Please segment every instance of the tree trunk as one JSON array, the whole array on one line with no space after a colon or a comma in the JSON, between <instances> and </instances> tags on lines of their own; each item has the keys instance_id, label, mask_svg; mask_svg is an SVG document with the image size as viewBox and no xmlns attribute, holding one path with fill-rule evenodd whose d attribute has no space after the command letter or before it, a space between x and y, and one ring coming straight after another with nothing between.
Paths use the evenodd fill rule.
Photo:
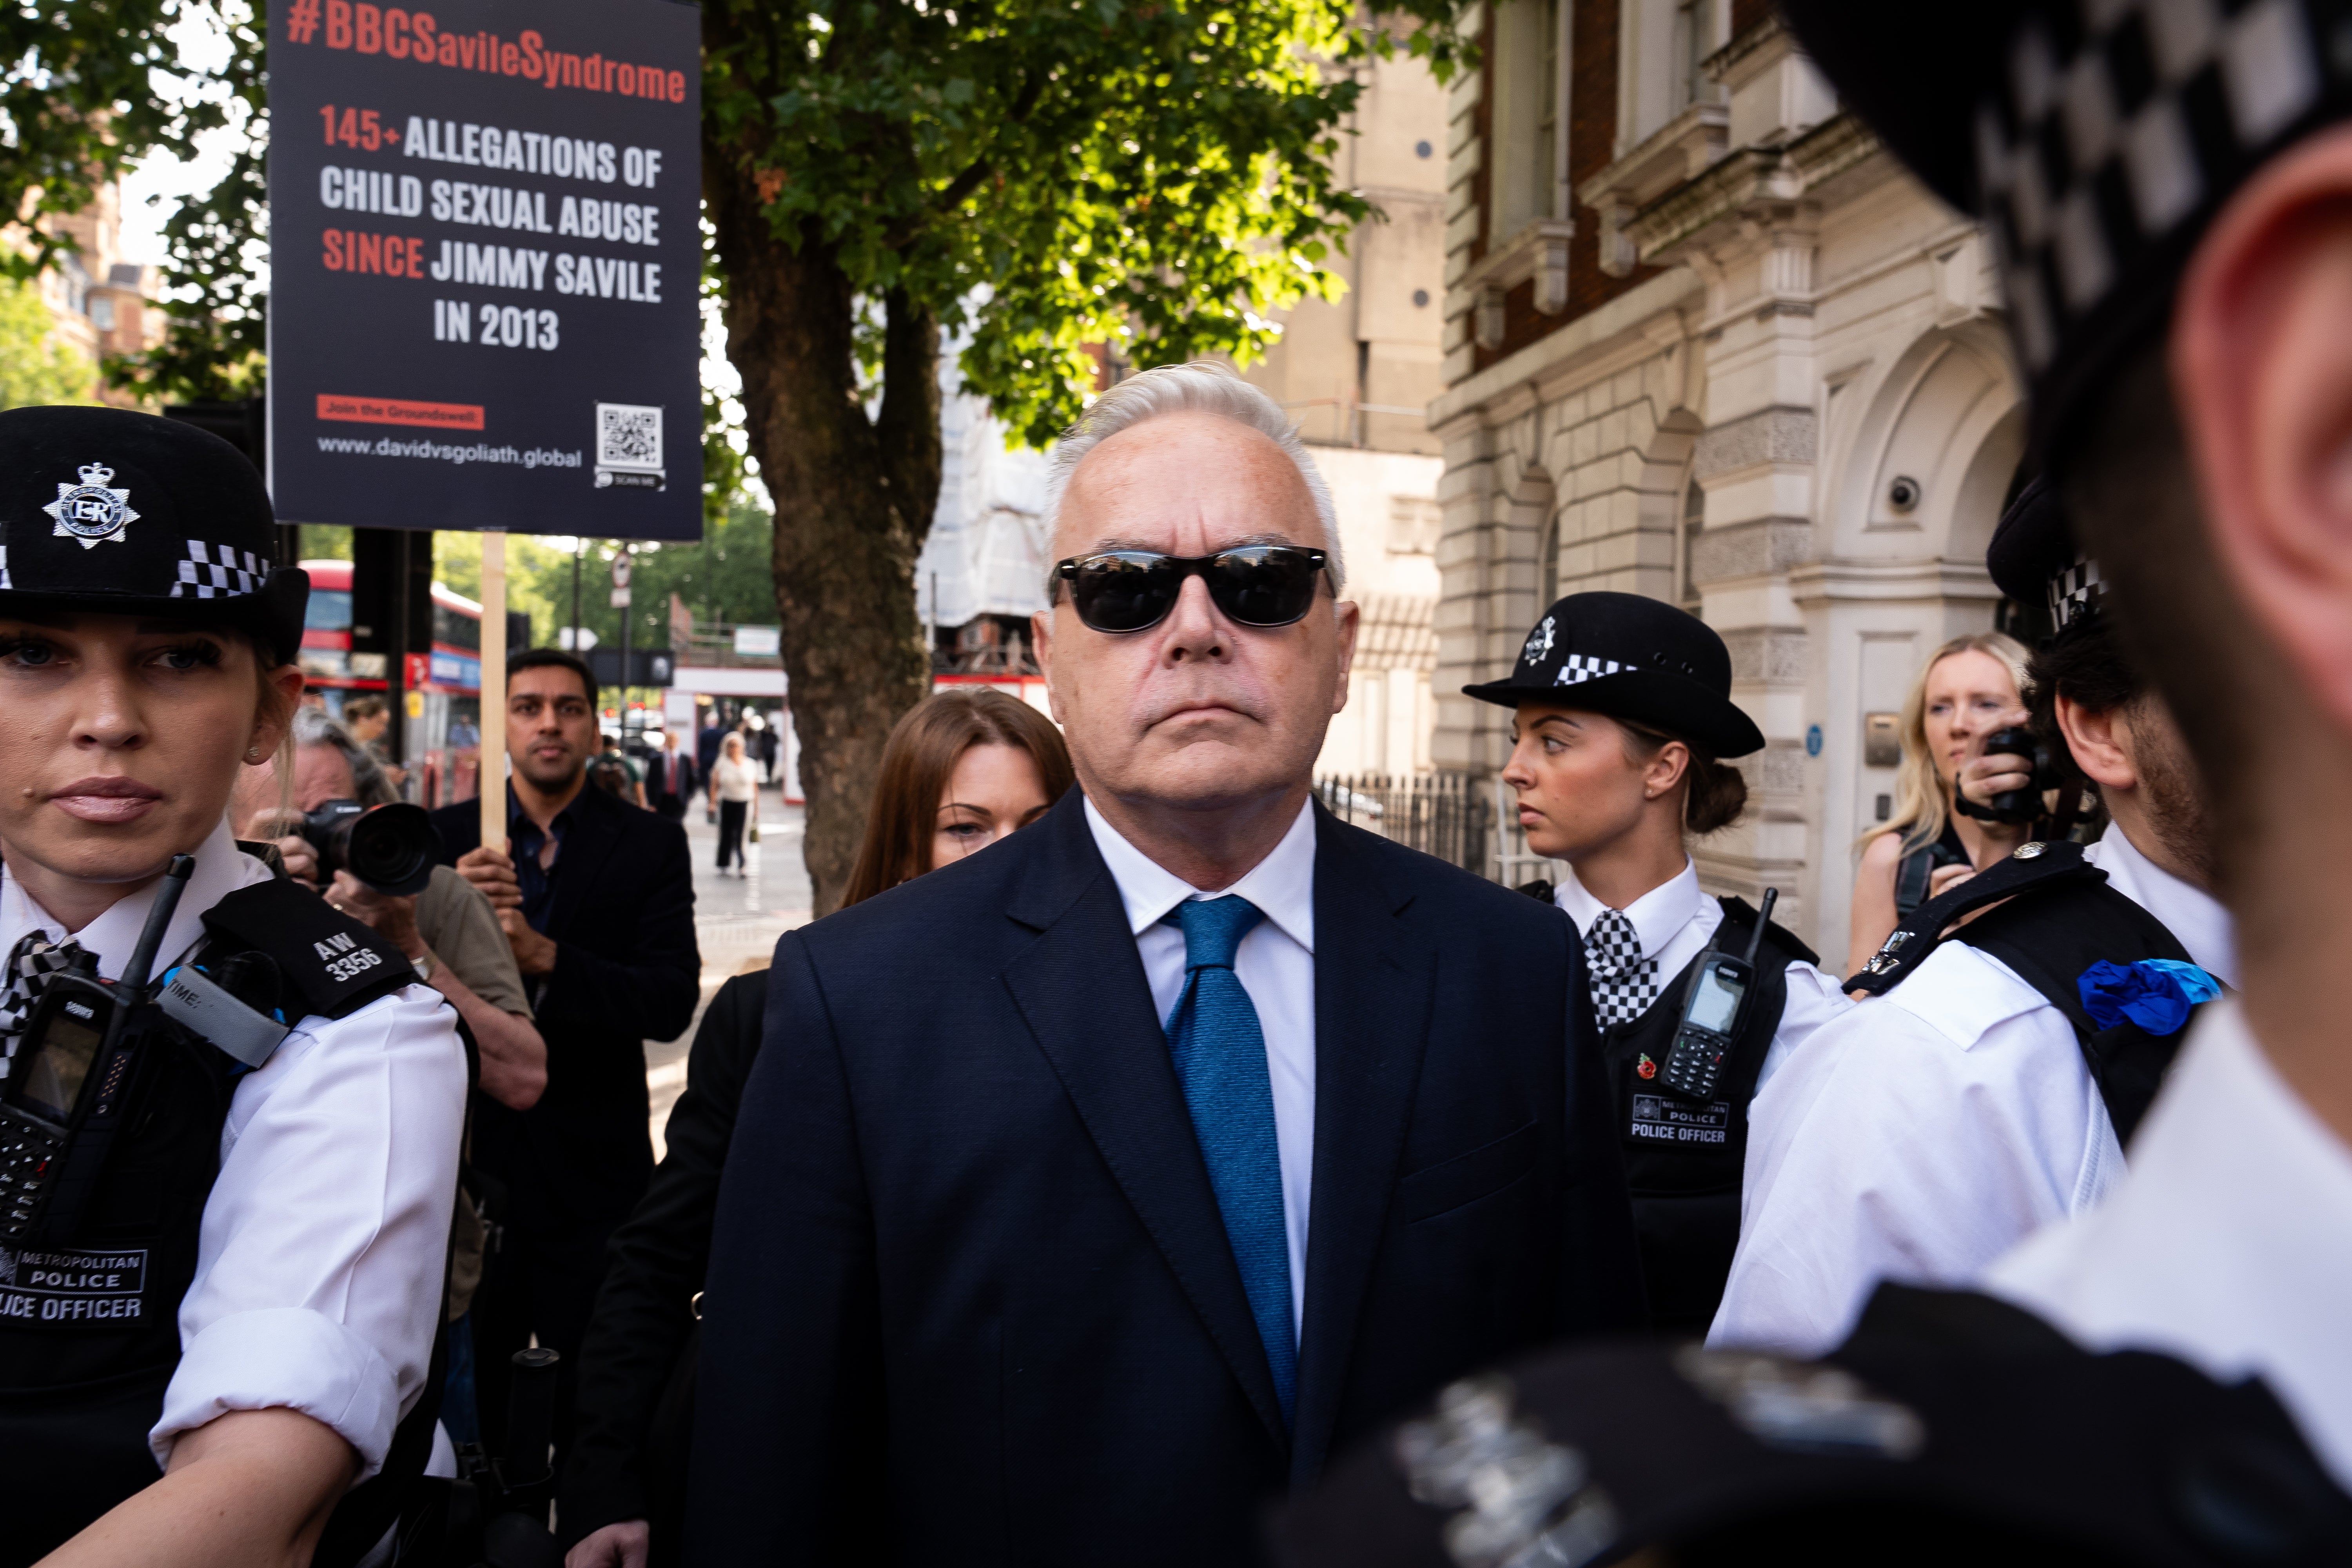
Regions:
<instances>
[{"instance_id":1,"label":"tree trunk","mask_svg":"<svg viewBox=\"0 0 2352 1568\"><path fill-rule=\"evenodd\" d=\"M811 233L795 247L770 231L757 171L739 149L710 143L705 146L705 195L724 279L728 356L741 375L748 443L775 504L773 571L791 712L801 746L799 774L807 803L804 855L817 915L837 908L855 861L886 740L897 720L929 691L929 657L915 611L913 566L930 523L940 482L937 318L894 295L887 300L883 405L870 418L855 374L853 293L831 250Z\"/></svg>"}]
</instances>

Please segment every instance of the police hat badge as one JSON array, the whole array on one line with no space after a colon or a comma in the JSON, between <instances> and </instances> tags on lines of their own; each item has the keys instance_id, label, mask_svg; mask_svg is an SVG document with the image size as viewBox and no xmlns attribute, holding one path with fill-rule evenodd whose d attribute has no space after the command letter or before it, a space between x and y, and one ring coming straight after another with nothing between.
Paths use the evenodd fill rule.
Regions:
<instances>
[{"instance_id":1,"label":"police hat badge","mask_svg":"<svg viewBox=\"0 0 2352 1568\"><path fill-rule=\"evenodd\" d=\"M58 484L58 500L41 509L55 520L54 536L74 538L87 550L102 542L125 542L125 526L140 515L129 507L129 489L109 488L115 471L101 461L79 467L79 485Z\"/></svg>"}]
</instances>

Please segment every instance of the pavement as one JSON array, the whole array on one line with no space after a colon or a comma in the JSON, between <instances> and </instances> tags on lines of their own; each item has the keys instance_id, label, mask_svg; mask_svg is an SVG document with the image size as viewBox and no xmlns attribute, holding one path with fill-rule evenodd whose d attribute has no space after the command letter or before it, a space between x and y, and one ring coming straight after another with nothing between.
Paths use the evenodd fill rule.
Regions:
<instances>
[{"instance_id":1,"label":"pavement","mask_svg":"<svg viewBox=\"0 0 2352 1568\"><path fill-rule=\"evenodd\" d=\"M697 933L702 963L700 997L693 1024L676 1041L646 1043L653 1144L657 1160L665 1152L664 1128L671 1108L685 1085L688 1053L704 1008L725 979L765 964L780 935L811 919L812 894L803 858L803 808L782 805L778 789L763 789L759 809L761 843L745 846L748 875L719 874L715 866L719 833L699 806L690 806L685 822L693 864Z\"/></svg>"}]
</instances>

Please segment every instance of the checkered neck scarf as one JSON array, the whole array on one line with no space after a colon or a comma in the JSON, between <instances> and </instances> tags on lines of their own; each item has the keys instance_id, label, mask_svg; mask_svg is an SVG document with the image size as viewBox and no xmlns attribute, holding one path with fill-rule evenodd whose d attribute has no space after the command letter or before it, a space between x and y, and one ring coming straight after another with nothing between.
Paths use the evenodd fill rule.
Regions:
<instances>
[{"instance_id":1,"label":"checkered neck scarf","mask_svg":"<svg viewBox=\"0 0 2352 1568\"><path fill-rule=\"evenodd\" d=\"M67 967L82 950L71 941L54 945L47 932L37 929L26 933L9 952L6 962L6 987L0 994L0 1050L6 1059L0 1059L0 1077L5 1077L7 1060L12 1060L18 1041L51 975Z\"/></svg>"},{"instance_id":2,"label":"checkered neck scarf","mask_svg":"<svg viewBox=\"0 0 2352 1568\"><path fill-rule=\"evenodd\" d=\"M1598 1023L1604 1028L1639 1019L1657 999L1662 988L1655 956L1644 957L1637 931L1626 913L1603 908L1584 935L1591 994Z\"/></svg>"}]
</instances>

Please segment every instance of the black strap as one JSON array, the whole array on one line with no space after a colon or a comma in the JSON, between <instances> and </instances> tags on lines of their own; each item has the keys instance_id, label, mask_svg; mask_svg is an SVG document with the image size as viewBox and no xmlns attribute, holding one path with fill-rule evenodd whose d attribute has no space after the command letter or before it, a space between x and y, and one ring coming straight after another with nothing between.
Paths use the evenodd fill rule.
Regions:
<instances>
[{"instance_id":1,"label":"black strap","mask_svg":"<svg viewBox=\"0 0 2352 1568\"><path fill-rule=\"evenodd\" d=\"M1548 903L1554 901L1555 885L1548 879L1537 879L1517 886L1515 890Z\"/></svg>"},{"instance_id":2,"label":"black strap","mask_svg":"<svg viewBox=\"0 0 2352 1568\"><path fill-rule=\"evenodd\" d=\"M271 879L230 892L203 916L205 927L221 951L253 950L271 958L304 1015L340 1018L415 981L415 973L406 957L363 924L334 910L322 897L290 880ZM299 1022L289 1008L289 1022Z\"/></svg>"},{"instance_id":3,"label":"black strap","mask_svg":"<svg viewBox=\"0 0 2352 1568\"><path fill-rule=\"evenodd\" d=\"M1976 910L1987 911L1952 935L2005 963L2064 1016L2074 1030L2120 1143L2128 1148L2188 1031L2154 1037L2129 1021L2101 1030L2081 1001L2079 977L2095 962L2127 965L2149 958L2190 961L2183 945L2154 915L2107 884L2105 874L2084 861L2082 847L2064 841L2030 845L1914 912L1849 985L1879 995L1907 977L1943 940L1953 921Z\"/></svg>"},{"instance_id":4,"label":"black strap","mask_svg":"<svg viewBox=\"0 0 2352 1568\"><path fill-rule=\"evenodd\" d=\"M1961 917L2037 887L2072 881L2105 883L2105 876L2084 859L2082 846L2063 840L2032 842L1906 915L1876 953L1847 983L1848 988L1880 996L1909 976L1943 940L1943 932Z\"/></svg>"}]
</instances>

